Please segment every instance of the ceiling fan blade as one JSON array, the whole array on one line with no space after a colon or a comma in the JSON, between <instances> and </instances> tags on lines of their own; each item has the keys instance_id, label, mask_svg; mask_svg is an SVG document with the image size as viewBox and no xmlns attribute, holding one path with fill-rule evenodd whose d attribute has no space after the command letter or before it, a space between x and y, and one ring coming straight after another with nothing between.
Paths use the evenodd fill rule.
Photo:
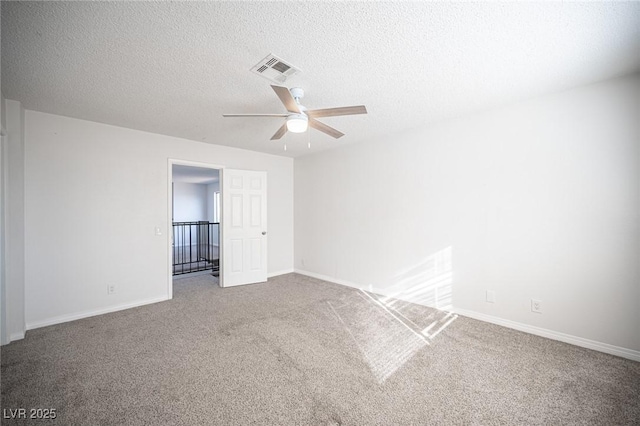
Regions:
<instances>
[{"instance_id":1,"label":"ceiling fan blade","mask_svg":"<svg viewBox=\"0 0 640 426\"><path fill-rule=\"evenodd\" d=\"M308 124L309 122L309 126L315 129L327 134L332 137L337 139L345 135L337 130L313 118L309 117Z\"/></svg>"},{"instance_id":2,"label":"ceiling fan blade","mask_svg":"<svg viewBox=\"0 0 640 426\"><path fill-rule=\"evenodd\" d=\"M286 87L271 85L271 86L286 108L289 112L300 113L300 109L299 109L298 105L288 89Z\"/></svg>"},{"instance_id":3,"label":"ceiling fan blade","mask_svg":"<svg viewBox=\"0 0 640 426\"><path fill-rule=\"evenodd\" d=\"M355 106L343 107L320 109L312 110L307 111L307 116L317 118L323 117L338 116L348 115L367 114L366 108L363 104L359 106Z\"/></svg>"},{"instance_id":4,"label":"ceiling fan blade","mask_svg":"<svg viewBox=\"0 0 640 426\"><path fill-rule=\"evenodd\" d=\"M223 117L286 117L289 115L287 114L223 114Z\"/></svg>"},{"instance_id":5,"label":"ceiling fan blade","mask_svg":"<svg viewBox=\"0 0 640 426\"><path fill-rule=\"evenodd\" d=\"M287 131L286 121L277 131L271 138L271 140L276 140L281 138Z\"/></svg>"}]
</instances>

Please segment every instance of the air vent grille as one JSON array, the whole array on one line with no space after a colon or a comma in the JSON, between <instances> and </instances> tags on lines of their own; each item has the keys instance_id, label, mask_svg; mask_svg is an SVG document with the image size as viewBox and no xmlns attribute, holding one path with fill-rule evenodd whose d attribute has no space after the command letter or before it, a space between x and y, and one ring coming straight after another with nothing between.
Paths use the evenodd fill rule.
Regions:
<instances>
[{"instance_id":1,"label":"air vent grille","mask_svg":"<svg viewBox=\"0 0 640 426\"><path fill-rule=\"evenodd\" d=\"M284 74L285 73L291 68L291 67L284 63L280 61L279 61L273 65L272 68Z\"/></svg>"},{"instance_id":2,"label":"air vent grille","mask_svg":"<svg viewBox=\"0 0 640 426\"><path fill-rule=\"evenodd\" d=\"M250 69L251 71L268 79L273 82L281 84L291 77L299 73L301 70L274 55L270 54Z\"/></svg>"}]
</instances>

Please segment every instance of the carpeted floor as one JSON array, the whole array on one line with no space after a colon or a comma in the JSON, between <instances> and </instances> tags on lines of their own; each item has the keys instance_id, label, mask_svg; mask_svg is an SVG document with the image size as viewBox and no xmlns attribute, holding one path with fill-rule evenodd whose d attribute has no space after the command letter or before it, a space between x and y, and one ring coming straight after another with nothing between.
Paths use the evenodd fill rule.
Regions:
<instances>
[{"instance_id":1,"label":"carpeted floor","mask_svg":"<svg viewBox=\"0 0 640 426\"><path fill-rule=\"evenodd\" d=\"M58 419L33 424L85 425L183 425L308 424L312 425L467 424L489 425L640 424L640 363L635 362L403 302L395 301L295 274L277 277L264 284L221 289L209 274L175 281L172 301L29 331L25 339L2 347L2 407L6 418L10 409L55 408ZM4 418L2 424L26 424Z\"/></svg>"}]
</instances>

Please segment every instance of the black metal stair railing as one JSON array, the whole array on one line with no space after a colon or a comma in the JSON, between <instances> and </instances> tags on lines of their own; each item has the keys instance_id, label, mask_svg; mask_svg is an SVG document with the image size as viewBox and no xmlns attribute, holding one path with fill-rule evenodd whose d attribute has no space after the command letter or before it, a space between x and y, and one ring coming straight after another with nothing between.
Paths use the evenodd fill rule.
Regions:
<instances>
[{"instance_id":1,"label":"black metal stair railing","mask_svg":"<svg viewBox=\"0 0 640 426\"><path fill-rule=\"evenodd\" d=\"M172 248L173 252L173 275L177 275L201 271L211 270L214 272L219 272L219 223L215 222L201 221L196 222L173 222Z\"/></svg>"}]
</instances>

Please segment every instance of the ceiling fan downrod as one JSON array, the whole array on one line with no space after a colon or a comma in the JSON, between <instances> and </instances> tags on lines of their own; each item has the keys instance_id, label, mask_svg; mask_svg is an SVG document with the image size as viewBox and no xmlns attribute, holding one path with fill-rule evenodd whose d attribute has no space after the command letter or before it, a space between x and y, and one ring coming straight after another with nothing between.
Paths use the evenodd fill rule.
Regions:
<instances>
[{"instance_id":1,"label":"ceiling fan downrod","mask_svg":"<svg viewBox=\"0 0 640 426\"><path fill-rule=\"evenodd\" d=\"M298 87L293 87L289 89L289 90L292 96L298 105L300 105L300 101L304 96L304 91L302 88Z\"/></svg>"}]
</instances>

